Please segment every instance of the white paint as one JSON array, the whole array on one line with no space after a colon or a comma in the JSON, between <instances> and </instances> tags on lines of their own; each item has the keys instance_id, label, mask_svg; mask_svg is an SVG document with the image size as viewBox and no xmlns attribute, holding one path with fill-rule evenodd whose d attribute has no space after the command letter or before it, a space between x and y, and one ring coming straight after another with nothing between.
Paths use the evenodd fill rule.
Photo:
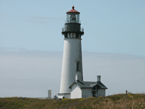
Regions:
<instances>
[{"instance_id":1,"label":"white paint","mask_svg":"<svg viewBox=\"0 0 145 109\"><path fill-rule=\"evenodd\" d=\"M58 93L58 98L61 99L63 99L63 96L65 98L69 98L70 100L70 93L60 93L59 95Z\"/></svg>"},{"instance_id":2,"label":"white paint","mask_svg":"<svg viewBox=\"0 0 145 109\"><path fill-rule=\"evenodd\" d=\"M76 74L76 81L79 80L79 74Z\"/></svg>"},{"instance_id":3,"label":"white paint","mask_svg":"<svg viewBox=\"0 0 145 109\"><path fill-rule=\"evenodd\" d=\"M82 56L81 43L81 39L77 38L64 38L64 42L63 57L62 65L61 80L60 89L60 93L70 93L70 91L69 86L75 81L75 77L76 73L80 73L79 74L79 80L82 81L83 81L83 77L82 62ZM79 61L80 63L80 71L78 72L76 70L76 62Z\"/></svg>"},{"instance_id":4,"label":"white paint","mask_svg":"<svg viewBox=\"0 0 145 109\"><path fill-rule=\"evenodd\" d=\"M80 98L82 98L82 91L78 85L77 84L73 85L73 86L71 90L71 99Z\"/></svg>"},{"instance_id":5,"label":"white paint","mask_svg":"<svg viewBox=\"0 0 145 109\"><path fill-rule=\"evenodd\" d=\"M85 98L92 97L92 89L82 89L82 98Z\"/></svg>"}]
</instances>

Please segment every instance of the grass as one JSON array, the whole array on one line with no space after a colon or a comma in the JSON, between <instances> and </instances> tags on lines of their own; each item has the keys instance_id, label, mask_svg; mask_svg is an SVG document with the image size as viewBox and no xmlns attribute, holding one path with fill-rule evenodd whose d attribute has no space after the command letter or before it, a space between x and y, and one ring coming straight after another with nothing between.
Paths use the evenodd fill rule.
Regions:
<instances>
[{"instance_id":1,"label":"grass","mask_svg":"<svg viewBox=\"0 0 145 109\"><path fill-rule=\"evenodd\" d=\"M0 109L126 109L126 104L127 106L127 109L145 109L145 94L130 94L132 93L128 94L127 105L126 103L126 95L124 94L118 94L105 97L100 97L96 98L90 97L91 98L71 99L55 100L51 99L44 99L26 98L20 97L4 98L0 98Z\"/></svg>"}]
</instances>

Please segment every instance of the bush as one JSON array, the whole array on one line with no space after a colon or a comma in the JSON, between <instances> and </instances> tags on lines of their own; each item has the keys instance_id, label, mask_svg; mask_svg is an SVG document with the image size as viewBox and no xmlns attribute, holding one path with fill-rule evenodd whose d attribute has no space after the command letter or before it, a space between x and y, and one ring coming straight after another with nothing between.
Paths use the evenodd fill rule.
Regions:
<instances>
[{"instance_id":1,"label":"bush","mask_svg":"<svg viewBox=\"0 0 145 109\"><path fill-rule=\"evenodd\" d=\"M80 98L79 101L81 101L85 100L85 98Z\"/></svg>"}]
</instances>

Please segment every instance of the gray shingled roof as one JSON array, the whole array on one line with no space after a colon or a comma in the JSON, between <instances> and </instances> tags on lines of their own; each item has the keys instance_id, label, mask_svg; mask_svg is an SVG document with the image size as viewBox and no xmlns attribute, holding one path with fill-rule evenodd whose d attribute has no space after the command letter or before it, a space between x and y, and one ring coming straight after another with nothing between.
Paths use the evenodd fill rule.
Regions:
<instances>
[{"instance_id":1,"label":"gray shingled roof","mask_svg":"<svg viewBox=\"0 0 145 109\"><path fill-rule=\"evenodd\" d=\"M92 82L86 81L82 81L76 80L78 81L72 82L74 83L70 85L72 86L68 87L71 88L74 84L78 84L81 88L92 88L96 85L100 86L101 89L107 89L107 88L103 83L99 81L100 82Z\"/></svg>"}]
</instances>

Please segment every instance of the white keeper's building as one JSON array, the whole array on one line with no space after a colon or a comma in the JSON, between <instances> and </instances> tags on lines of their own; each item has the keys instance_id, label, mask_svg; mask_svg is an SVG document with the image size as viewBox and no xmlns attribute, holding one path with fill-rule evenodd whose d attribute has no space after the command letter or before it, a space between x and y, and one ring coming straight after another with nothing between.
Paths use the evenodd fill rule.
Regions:
<instances>
[{"instance_id":1,"label":"white keeper's building","mask_svg":"<svg viewBox=\"0 0 145 109\"><path fill-rule=\"evenodd\" d=\"M71 11L66 12L67 14L66 22L64 28L62 29L62 33L64 36L64 41L63 56L62 67L61 78L60 89L60 93L58 93L58 98L72 98L70 99L79 98L96 97L101 96L105 96L105 91L107 88L101 81L101 77L99 74L97 77L97 81L92 82L84 81L83 80L83 74L82 57L81 40L82 40L81 37L84 33L84 31L81 27L80 18L79 17L80 12L76 11L73 6Z\"/></svg>"}]
</instances>

